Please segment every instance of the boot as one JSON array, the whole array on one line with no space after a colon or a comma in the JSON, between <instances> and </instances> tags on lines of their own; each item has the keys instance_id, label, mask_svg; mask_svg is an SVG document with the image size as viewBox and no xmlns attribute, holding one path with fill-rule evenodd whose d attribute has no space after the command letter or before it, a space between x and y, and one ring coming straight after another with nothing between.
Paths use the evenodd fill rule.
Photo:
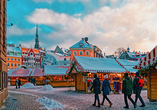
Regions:
<instances>
[{"instance_id":1,"label":"boot","mask_svg":"<svg viewBox=\"0 0 157 110\"><path fill-rule=\"evenodd\" d=\"M96 104L92 104L92 106L96 106Z\"/></svg>"},{"instance_id":2,"label":"boot","mask_svg":"<svg viewBox=\"0 0 157 110\"><path fill-rule=\"evenodd\" d=\"M110 107L114 104L110 102L109 104L110 104L109 108Z\"/></svg>"},{"instance_id":3,"label":"boot","mask_svg":"<svg viewBox=\"0 0 157 110\"><path fill-rule=\"evenodd\" d=\"M103 101L102 103L99 104L102 105L103 105Z\"/></svg>"},{"instance_id":4,"label":"boot","mask_svg":"<svg viewBox=\"0 0 157 110\"><path fill-rule=\"evenodd\" d=\"M100 108L100 105L96 106L96 107Z\"/></svg>"}]
</instances>

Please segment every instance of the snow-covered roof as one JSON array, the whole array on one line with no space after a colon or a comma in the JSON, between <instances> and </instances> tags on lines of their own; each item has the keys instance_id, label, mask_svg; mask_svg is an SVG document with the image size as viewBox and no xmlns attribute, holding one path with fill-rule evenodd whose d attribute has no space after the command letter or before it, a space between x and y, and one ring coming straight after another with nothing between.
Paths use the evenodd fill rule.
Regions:
<instances>
[{"instance_id":1,"label":"snow-covered roof","mask_svg":"<svg viewBox=\"0 0 157 110\"><path fill-rule=\"evenodd\" d=\"M139 63L141 61L136 61L126 60L120 59L116 59L126 70L132 73L138 72L137 71L137 70L133 68L133 67Z\"/></svg>"},{"instance_id":2,"label":"snow-covered roof","mask_svg":"<svg viewBox=\"0 0 157 110\"><path fill-rule=\"evenodd\" d=\"M43 69L41 68L34 68L30 76L39 77L43 76Z\"/></svg>"},{"instance_id":3,"label":"snow-covered roof","mask_svg":"<svg viewBox=\"0 0 157 110\"><path fill-rule=\"evenodd\" d=\"M91 48L90 45L85 42L86 41L80 40L79 42L70 47L71 48L80 48L79 45L79 44L83 44L83 47L81 48Z\"/></svg>"},{"instance_id":4,"label":"snow-covered roof","mask_svg":"<svg viewBox=\"0 0 157 110\"><path fill-rule=\"evenodd\" d=\"M48 76L51 75L66 75L66 72L69 66L65 66L53 65L45 65L44 68L44 75Z\"/></svg>"},{"instance_id":5,"label":"snow-covered roof","mask_svg":"<svg viewBox=\"0 0 157 110\"><path fill-rule=\"evenodd\" d=\"M27 77L31 74L32 70L33 69L17 69L10 74L8 74L8 77Z\"/></svg>"},{"instance_id":6,"label":"snow-covered roof","mask_svg":"<svg viewBox=\"0 0 157 110\"><path fill-rule=\"evenodd\" d=\"M75 58L78 63L84 70L86 72L96 73L97 72L125 72L126 70L119 65L115 60L116 59L104 58L88 57L75 56Z\"/></svg>"},{"instance_id":7,"label":"snow-covered roof","mask_svg":"<svg viewBox=\"0 0 157 110\"><path fill-rule=\"evenodd\" d=\"M146 54L135 54L135 52L127 52L130 57L133 58L141 58L146 56ZM138 55L140 56L137 56ZM143 55L145 56L142 56Z\"/></svg>"},{"instance_id":8,"label":"snow-covered roof","mask_svg":"<svg viewBox=\"0 0 157 110\"><path fill-rule=\"evenodd\" d=\"M21 52L20 48L15 47L11 47L7 46L7 51L16 52L22 53Z\"/></svg>"}]
</instances>

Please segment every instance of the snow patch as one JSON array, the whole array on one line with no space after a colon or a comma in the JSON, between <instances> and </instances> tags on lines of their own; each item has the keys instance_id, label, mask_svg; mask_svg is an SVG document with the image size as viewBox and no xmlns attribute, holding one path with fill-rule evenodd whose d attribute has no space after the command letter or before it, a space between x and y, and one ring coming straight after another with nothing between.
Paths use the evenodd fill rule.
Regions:
<instances>
[{"instance_id":1,"label":"snow patch","mask_svg":"<svg viewBox=\"0 0 157 110\"><path fill-rule=\"evenodd\" d=\"M48 99L48 98L44 96L38 99L35 100L40 103L41 104L42 104L49 110L55 109L58 108L64 108L65 106L56 101L52 99Z\"/></svg>"},{"instance_id":2,"label":"snow patch","mask_svg":"<svg viewBox=\"0 0 157 110\"><path fill-rule=\"evenodd\" d=\"M22 86L20 87L22 88L35 88L35 86L31 83L26 83Z\"/></svg>"},{"instance_id":3,"label":"snow patch","mask_svg":"<svg viewBox=\"0 0 157 110\"><path fill-rule=\"evenodd\" d=\"M52 86L48 84L49 85L46 85L39 89L38 91L43 92L47 92L55 90Z\"/></svg>"}]
</instances>

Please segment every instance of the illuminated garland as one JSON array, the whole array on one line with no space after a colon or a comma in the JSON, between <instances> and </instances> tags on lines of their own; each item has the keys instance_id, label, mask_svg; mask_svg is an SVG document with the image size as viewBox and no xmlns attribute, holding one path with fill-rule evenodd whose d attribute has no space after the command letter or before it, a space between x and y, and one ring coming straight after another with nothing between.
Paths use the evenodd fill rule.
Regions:
<instances>
[{"instance_id":1,"label":"illuminated garland","mask_svg":"<svg viewBox=\"0 0 157 110\"><path fill-rule=\"evenodd\" d=\"M69 70L68 75L70 75L74 67L74 69L75 69L77 73L81 74L82 76L86 76L86 74L85 74L80 71L79 72L76 66L76 62L74 60L71 66L70 71Z\"/></svg>"}]
</instances>

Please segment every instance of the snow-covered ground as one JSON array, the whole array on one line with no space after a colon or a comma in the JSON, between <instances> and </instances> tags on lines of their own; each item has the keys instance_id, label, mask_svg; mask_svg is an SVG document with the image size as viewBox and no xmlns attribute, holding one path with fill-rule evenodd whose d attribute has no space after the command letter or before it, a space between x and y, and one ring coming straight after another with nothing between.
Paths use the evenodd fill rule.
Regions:
<instances>
[{"instance_id":1,"label":"snow-covered ground","mask_svg":"<svg viewBox=\"0 0 157 110\"><path fill-rule=\"evenodd\" d=\"M72 109L79 110L95 110L99 109L97 107L93 107L92 105L94 101L94 94L89 94L82 92L76 92L74 87L59 88L55 88L55 90L48 91L46 92L41 92L37 90L39 90L45 86L36 86L33 88L28 89L30 88L24 89L26 88L19 89L15 89L15 87L11 86L9 86L9 92L17 92L28 93L28 95L32 94L33 95L37 95L39 100L41 98L43 102L41 103L48 109L48 105L46 105L44 100L48 100L50 104L51 103L54 101L56 101L62 105L65 106L64 110L74 110ZM123 106L125 106L124 100L124 96L121 92L120 94L113 94L108 96L108 97L111 101L113 104L113 106L111 107L109 107L109 103L105 100L104 105L103 104L99 110L103 109L110 110L123 110ZM146 104L146 107L143 108L139 107L141 105L140 101L138 101L136 110L157 110L157 102L149 102L149 100L147 97L147 90L143 90L141 95ZM132 103L128 100L129 105L130 109L134 109ZM100 93L99 98L100 98L100 102L101 102L103 97ZM133 93L132 97L134 101L135 99L135 95ZM62 110L64 108L62 108L58 110ZM49 108L51 108L50 105Z\"/></svg>"},{"instance_id":2,"label":"snow-covered ground","mask_svg":"<svg viewBox=\"0 0 157 110\"><path fill-rule=\"evenodd\" d=\"M22 86L20 87L22 88L35 88L33 84L31 83L26 83Z\"/></svg>"},{"instance_id":3,"label":"snow-covered ground","mask_svg":"<svg viewBox=\"0 0 157 110\"><path fill-rule=\"evenodd\" d=\"M49 85L45 85L38 90L38 91L43 92L49 92L55 90L52 86L48 84Z\"/></svg>"}]
</instances>

